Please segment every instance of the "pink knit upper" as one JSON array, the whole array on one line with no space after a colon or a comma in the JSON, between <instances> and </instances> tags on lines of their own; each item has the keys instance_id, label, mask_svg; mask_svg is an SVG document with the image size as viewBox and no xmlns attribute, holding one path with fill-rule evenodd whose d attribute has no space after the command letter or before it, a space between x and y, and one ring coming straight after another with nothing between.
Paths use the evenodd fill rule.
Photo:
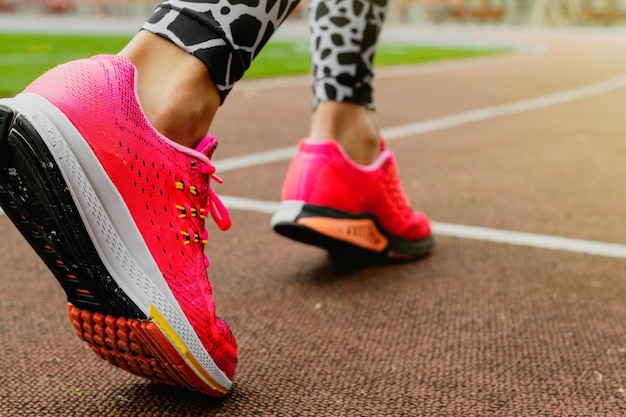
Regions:
<instances>
[{"instance_id":1,"label":"pink knit upper","mask_svg":"<svg viewBox=\"0 0 626 417\"><path fill-rule=\"evenodd\" d=\"M216 145L215 139L206 138L195 151L176 144L156 131L146 118L139 104L136 92L135 68L127 59L117 56L102 55L89 59L76 61L56 67L32 83L26 90L45 97L65 114L86 140L126 203L150 251L172 291L206 348L220 368L232 379L237 357L235 341L228 327L216 315L211 285L206 274L207 265L203 249L207 234L203 218L212 211L219 211L218 224L223 228L230 227L230 219L208 185L212 170L209 158Z\"/></svg>"},{"instance_id":2,"label":"pink knit upper","mask_svg":"<svg viewBox=\"0 0 626 417\"><path fill-rule=\"evenodd\" d=\"M314 205L325 206L355 214L372 214L384 229L390 233L408 240L425 239L431 235L430 223L424 214L412 210L408 199L403 190L399 179L393 154L382 145L381 155L371 164L366 166L355 164L335 141L314 142L305 138L300 144L298 152L291 162L282 191L282 200L297 200Z\"/></svg>"}]
</instances>

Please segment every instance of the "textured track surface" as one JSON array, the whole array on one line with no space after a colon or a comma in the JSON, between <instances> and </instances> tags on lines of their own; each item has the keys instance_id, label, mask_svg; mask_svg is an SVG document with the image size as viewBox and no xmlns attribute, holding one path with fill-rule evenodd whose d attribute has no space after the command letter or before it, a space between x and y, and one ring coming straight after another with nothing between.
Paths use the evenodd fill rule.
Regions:
<instances>
[{"instance_id":1,"label":"textured track surface","mask_svg":"<svg viewBox=\"0 0 626 417\"><path fill-rule=\"evenodd\" d=\"M232 210L234 226L228 233L213 232L207 248L219 314L231 325L240 346L240 365L232 392L219 400L152 383L105 364L75 336L67 319L65 293L4 215L0 219L0 416L161 416L260 415L587 416L626 416L626 259L491 242L450 236L438 236L434 256L413 263L353 268L338 263L318 249L291 242L269 232L269 213ZM388 144L396 153L404 185L414 205L438 222L518 231L626 245L626 194L623 181L626 176L626 88L616 88L557 104L404 136ZM468 36L546 43L546 54L521 56L464 69L448 63L431 72L377 79L379 119L386 129L554 94L622 76L626 67L626 37L610 31L557 32L474 28ZM242 83L223 108L213 132L220 140L216 161L294 145L307 128L309 87L303 84L272 90L255 89ZM220 173L225 182L215 190L220 194L277 202L287 160ZM439 36L464 36L464 28L443 28Z\"/></svg>"}]
</instances>

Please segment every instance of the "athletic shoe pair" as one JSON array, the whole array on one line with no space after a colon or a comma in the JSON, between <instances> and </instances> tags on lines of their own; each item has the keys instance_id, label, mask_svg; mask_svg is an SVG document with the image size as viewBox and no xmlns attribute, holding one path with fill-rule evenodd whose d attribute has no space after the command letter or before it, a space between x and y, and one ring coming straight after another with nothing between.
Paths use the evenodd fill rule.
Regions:
<instances>
[{"instance_id":1,"label":"athletic shoe pair","mask_svg":"<svg viewBox=\"0 0 626 417\"><path fill-rule=\"evenodd\" d=\"M194 150L180 146L158 133L146 118L135 95L135 67L123 57L103 55L62 65L41 76L15 98L0 100L0 205L61 284L68 297L68 315L76 333L100 357L123 369L158 382L180 386L214 396L223 396L230 389L237 362L236 343L227 325L216 316L212 287L206 272L209 262L203 250L208 237L204 219L210 215L223 230L230 226L229 214L211 187L211 180L217 180L210 159L217 143L209 136ZM340 254L412 259L429 253L433 246L428 218L411 210L398 178L392 153L382 146L380 157L370 166L356 165L334 142L314 143L305 139L291 164L283 187L282 204L270 223L278 233Z\"/></svg>"}]
</instances>

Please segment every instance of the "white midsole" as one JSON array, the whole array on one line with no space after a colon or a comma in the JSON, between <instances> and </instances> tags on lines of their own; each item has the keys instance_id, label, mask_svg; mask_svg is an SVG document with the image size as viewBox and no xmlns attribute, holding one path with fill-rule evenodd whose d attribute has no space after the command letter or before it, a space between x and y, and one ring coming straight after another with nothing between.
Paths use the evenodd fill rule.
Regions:
<instances>
[{"instance_id":1,"label":"white midsole","mask_svg":"<svg viewBox=\"0 0 626 417\"><path fill-rule=\"evenodd\" d=\"M273 227L279 223L288 222L295 222L298 216L302 211L305 202L298 200L286 200L280 202L278 209L273 215L270 221L270 226Z\"/></svg>"},{"instance_id":2,"label":"white midsole","mask_svg":"<svg viewBox=\"0 0 626 417\"><path fill-rule=\"evenodd\" d=\"M46 143L67 183L82 220L101 260L116 283L133 302L150 318L150 304L159 311L189 351L206 371L224 388L230 389L232 382L219 368L208 353L176 300L152 256L123 199L99 162L96 156L78 131L63 113L43 97L32 93L22 93L12 99L2 99L0 103L14 109L29 121ZM187 362L186 356L176 344L172 343ZM194 364L188 363L193 370Z\"/></svg>"}]
</instances>

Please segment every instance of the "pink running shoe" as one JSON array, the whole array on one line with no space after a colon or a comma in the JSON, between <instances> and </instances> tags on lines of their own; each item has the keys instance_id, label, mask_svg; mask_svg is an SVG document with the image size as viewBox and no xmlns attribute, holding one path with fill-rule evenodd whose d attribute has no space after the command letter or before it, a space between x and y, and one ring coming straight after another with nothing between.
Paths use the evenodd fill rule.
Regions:
<instances>
[{"instance_id":1,"label":"pink running shoe","mask_svg":"<svg viewBox=\"0 0 626 417\"><path fill-rule=\"evenodd\" d=\"M277 233L302 242L322 247L339 256L363 256L370 258L415 259L429 254L434 246L429 220L421 213L412 211L410 204L401 186L392 152L385 147L381 139L381 154L371 165L363 166L353 162L335 141L315 142L305 139L301 143L297 154L291 162L283 187L280 207L271 220L271 225Z\"/></svg>"},{"instance_id":2,"label":"pink running shoe","mask_svg":"<svg viewBox=\"0 0 626 417\"><path fill-rule=\"evenodd\" d=\"M228 326L215 315L212 286L207 277L208 258L202 252L208 236L204 218L210 214L223 230L231 226L228 213L208 184L215 171L209 160L216 145L215 139L207 138L194 150L180 146L161 135L151 126L141 109L135 91L135 68L127 59L116 56L99 56L56 67L35 81L22 93L12 99L0 100L0 205L67 292L69 317L77 335L86 342L97 355L123 369L154 381L183 387L215 396L224 396L231 386L237 362L236 344Z\"/></svg>"}]
</instances>

